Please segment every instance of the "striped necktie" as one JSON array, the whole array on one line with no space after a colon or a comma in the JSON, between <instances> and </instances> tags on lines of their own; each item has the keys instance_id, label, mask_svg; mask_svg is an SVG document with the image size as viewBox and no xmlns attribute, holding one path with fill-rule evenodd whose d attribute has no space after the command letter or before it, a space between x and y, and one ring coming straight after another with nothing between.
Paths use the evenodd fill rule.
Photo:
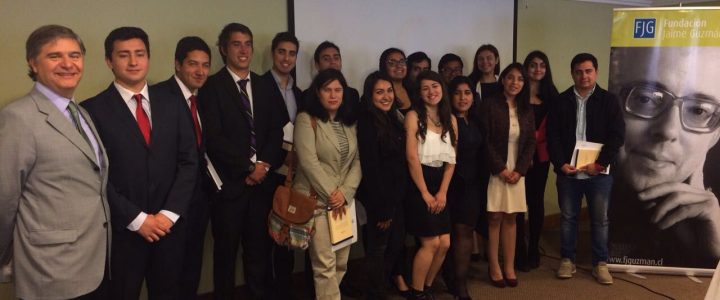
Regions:
<instances>
[{"instance_id":1,"label":"striped necktie","mask_svg":"<svg viewBox=\"0 0 720 300\"><path fill-rule=\"evenodd\" d=\"M247 87L248 79L244 79L237 82L241 88L240 99L242 104L245 109L245 115L248 123L248 127L250 130L250 150L249 157L252 158L256 153L256 136L254 128L254 120L251 106L249 97L247 93Z\"/></svg>"},{"instance_id":2,"label":"striped necktie","mask_svg":"<svg viewBox=\"0 0 720 300\"><path fill-rule=\"evenodd\" d=\"M76 128L80 134L86 141L90 146L92 148L93 148L92 144L89 138L82 127L80 119L78 107L76 103L72 101L70 101L67 108L69 111L73 122Z\"/></svg>"}]
</instances>

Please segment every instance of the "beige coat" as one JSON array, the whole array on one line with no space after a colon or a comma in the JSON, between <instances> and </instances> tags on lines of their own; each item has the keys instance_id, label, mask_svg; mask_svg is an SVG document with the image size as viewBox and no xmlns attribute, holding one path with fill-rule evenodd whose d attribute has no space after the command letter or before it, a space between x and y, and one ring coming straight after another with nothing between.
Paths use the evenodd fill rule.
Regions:
<instances>
[{"instance_id":1,"label":"beige coat","mask_svg":"<svg viewBox=\"0 0 720 300\"><path fill-rule=\"evenodd\" d=\"M0 265L4 267L12 262L16 296L23 299L65 299L77 297L95 290L103 279L107 251L110 241L109 211L106 195L108 160L96 130L88 114L81 108L80 113L90 126L102 153L102 165L98 163L92 147L85 141L76 128L44 95L34 89L29 94L10 104L0 112ZM10 279L0 275L0 282Z\"/></svg>"},{"instance_id":2,"label":"beige coat","mask_svg":"<svg viewBox=\"0 0 720 300\"><path fill-rule=\"evenodd\" d=\"M318 203L326 206L330 194L338 187L348 202L352 201L361 179L361 173L356 134L356 125L344 126L348 136L349 150L347 162L340 166L340 146L330 123L317 120L316 135L311 124L311 117L306 113L299 113L296 119L294 131L294 145L298 157L299 167L294 182L294 189L309 194L311 185L318 194Z\"/></svg>"}]
</instances>

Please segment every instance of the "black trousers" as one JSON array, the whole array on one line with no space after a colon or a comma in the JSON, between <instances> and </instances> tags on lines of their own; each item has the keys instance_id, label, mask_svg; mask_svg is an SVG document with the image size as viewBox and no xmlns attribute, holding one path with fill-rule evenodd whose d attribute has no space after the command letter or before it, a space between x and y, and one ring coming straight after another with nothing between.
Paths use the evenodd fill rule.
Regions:
<instances>
[{"instance_id":1,"label":"black trousers","mask_svg":"<svg viewBox=\"0 0 720 300\"><path fill-rule=\"evenodd\" d=\"M368 215L368 222L365 226L364 244L366 252L366 257L369 285L367 291L367 299L385 299L386 295L385 291L388 283L392 276L401 275L406 275L407 271L405 263L405 221L402 206L398 205L395 210L390 227L384 231L377 228L377 223L385 220L377 220L373 215Z\"/></svg>"},{"instance_id":2,"label":"black trousers","mask_svg":"<svg viewBox=\"0 0 720 300\"><path fill-rule=\"evenodd\" d=\"M185 254L180 279L180 284L179 299L184 299L193 300L197 298L197 292L201 275L205 235L208 228L209 220L209 193L207 187L198 181L198 185L195 190L190 204L185 217L187 222L186 232ZM198 176L206 176L203 174L198 174Z\"/></svg>"},{"instance_id":3,"label":"black trousers","mask_svg":"<svg viewBox=\"0 0 720 300\"><path fill-rule=\"evenodd\" d=\"M181 217L172 228L171 232L156 242L148 242L136 232L132 232L126 229L121 231L113 231L111 258L111 280L109 281L110 293L109 299L126 300L134 300L139 299L143 281L146 281L149 299L178 299L179 281L184 255L184 247L186 239L185 220Z\"/></svg>"},{"instance_id":4,"label":"black trousers","mask_svg":"<svg viewBox=\"0 0 720 300\"><path fill-rule=\"evenodd\" d=\"M527 172L525 181L526 189L526 201L528 208L528 224L529 229L528 244L525 240L525 214L521 213L517 214L516 221L517 225L516 246L516 261L520 264L527 263L527 258L534 259L539 259L539 241L543 226L544 220L544 195L550 162L539 163L534 162L534 164Z\"/></svg>"},{"instance_id":5,"label":"black trousers","mask_svg":"<svg viewBox=\"0 0 720 300\"><path fill-rule=\"evenodd\" d=\"M271 206L271 201L274 190L274 183L270 180L265 180L262 184L254 186L246 186L242 191L239 196L230 198L219 194L212 201L210 210L211 228L214 241L213 263L214 289L215 299L234 299L236 258L241 242L243 247L242 256L245 282L250 291L251 297L255 299L270 299L270 262L271 240L267 230L267 219Z\"/></svg>"},{"instance_id":6,"label":"black trousers","mask_svg":"<svg viewBox=\"0 0 720 300\"><path fill-rule=\"evenodd\" d=\"M294 250L284 246L281 246L273 242L271 248L271 268L272 272L271 277L271 283L272 299L293 299L292 282L292 274L294 267ZM272 179L275 183L276 187L283 184L286 176L273 172L268 175L268 179Z\"/></svg>"}]
</instances>

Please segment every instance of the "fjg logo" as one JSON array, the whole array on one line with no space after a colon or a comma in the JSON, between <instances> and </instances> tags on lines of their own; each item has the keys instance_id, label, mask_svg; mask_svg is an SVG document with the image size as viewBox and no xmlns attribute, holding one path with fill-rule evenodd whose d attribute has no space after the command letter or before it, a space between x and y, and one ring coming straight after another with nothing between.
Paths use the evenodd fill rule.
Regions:
<instances>
[{"instance_id":1,"label":"fjg logo","mask_svg":"<svg viewBox=\"0 0 720 300\"><path fill-rule=\"evenodd\" d=\"M646 19L635 19L634 34L634 38L655 38L655 31L656 19L652 18Z\"/></svg>"}]
</instances>

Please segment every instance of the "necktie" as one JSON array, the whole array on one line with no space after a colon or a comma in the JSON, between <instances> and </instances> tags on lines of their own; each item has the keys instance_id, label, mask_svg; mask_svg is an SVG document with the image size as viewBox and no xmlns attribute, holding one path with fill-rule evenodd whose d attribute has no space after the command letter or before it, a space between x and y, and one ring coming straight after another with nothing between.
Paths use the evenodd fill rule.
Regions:
<instances>
[{"instance_id":1,"label":"necktie","mask_svg":"<svg viewBox=\"0 0 720 300\"><path fill-rule=\"evenodd\" d=\"M190 111L192 116L192 120L194 125L196 140L198 147L201 145L202 136L201 135L201 130L198 117L197 108L197 100L195 95L191 95L189 98L190 102Z\"/></svg>"},{"instance_id":2,"label":"necktie","mask_svg":"<svg viewBox=\"0 0 720 300\"><path fill-rule=\"evenodd\" d=\"M246 87L249 80L245 79L237 81L241 89L240 98L242 104L245 109L245 114L248 124L250 131L250 150L249 157L252 158L256 153L256 137L254 129L254 121L249 97L247 93L247 89Z\"/></svg>"},{"instance_id":3,"label":"necktie","mask_svg":"<svg viewBox=\"0 0 720 300\"><path fill-rule=\"evenodd\" d=\"M82 127L80 120L80 118L78 109L77 104L72 101L70 101L67 108L70 112L71 117L74 124L76 128L79 132L81 135L91 147L92 149L92 143L91 143L89 138Z\"/></svg>"},{"instance_id":4,"label":"necktie","mask_svg":"<svg viewBox=\"0 0 720 300\"><path fill-rule=\"evenodd\" d=\"M146 145L150 145L150 122L148 117L142 106L142 98L143 98L141 94L135 94L133 97L136 101L137 104L135 113L138 125L139 128L144 138Z\"/></svg>"}]
</instances>

